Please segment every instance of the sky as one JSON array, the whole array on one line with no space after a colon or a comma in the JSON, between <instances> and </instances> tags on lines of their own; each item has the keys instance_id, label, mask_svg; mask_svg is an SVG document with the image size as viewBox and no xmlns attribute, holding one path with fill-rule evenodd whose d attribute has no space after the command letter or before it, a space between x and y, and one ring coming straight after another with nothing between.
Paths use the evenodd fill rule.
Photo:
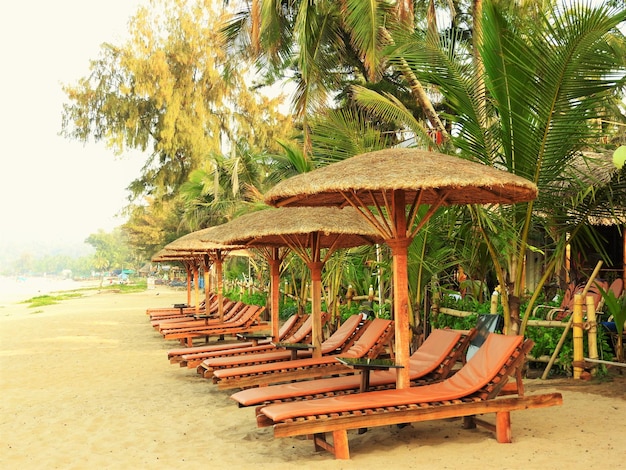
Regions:
<instances>
[{"instance_id":1,"label":"sky","mask_svg":"<svg viewBox=\"0 0 626 470\"><path fill-rule=\"evenodd\" d=\"M143 2L139 0L110 0L105 2L94 0L25 0L3 2L0 8L0 55L2 62L0 69L0 246L45 241L47 245L54 242L83 244L85 238L101 229L109 231L125 221L115 216L127 203L128 193L125 188L139 173L144 159L139 153L128 157L116 157L113 152L98 144L83 144L60 137L62 105L65 99L60 85L75 83L89 72L89 61L98 57L100 46L103 42L122 43L125 36L129 19Z\"/></svg>"}]
</instances>

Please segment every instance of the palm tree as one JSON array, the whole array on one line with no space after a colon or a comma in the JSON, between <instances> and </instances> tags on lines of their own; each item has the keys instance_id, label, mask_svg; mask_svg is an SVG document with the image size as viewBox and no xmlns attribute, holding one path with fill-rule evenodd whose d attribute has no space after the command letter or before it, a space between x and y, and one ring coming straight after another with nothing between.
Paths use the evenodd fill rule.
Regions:
<instances>
[{"instance_id":1,"label":"palm tree","mask_svg":"<svg viewBox=\"0 0 626 470\"><path fill-rule=\"evenodd\" d=\"M192 172L187 182L182 185L180 191L180 196L184 202L185 208L183 218L190 231L226 222L242 212L242 208L248 205L254 205L262 200L260 189L263 185L266 155L254 153L245 143L239 142L233 148L230 155L211 154L205 161L205 168L196 170Z\"/></svg>"},{"instance_id":2,"label":"palm tree","mask_svg":"<svg viewBox=\"0 0 626 470\"><path fill-rule=\"evenodd\" d=\"M479 160L527 178L539 186L539 197L535 202L512 207L472 208L474 224L488 246L501 285L507 287L503 296L507 329L519 331L519 300L523 292L523 263L533 232L539 230L552 235L552 248L544 283L565 248L566 233L576 236L594 200L582 196L589 192L589 185L573 177L569 164L576 154L598 138L598 127L590 125L591 120L603 118L604 110L612 108L625 76L623 53L624 38L615 28L626 20L626 11L605 6L591 7L586 3L572 3L561 9L539 12L530 24L517 15L515 8L505 9L496 0L487 0L483 4L482 43L478 47L483 70L476 68L469 43L464 49L455 35L436 36L396 32L395 44L389 58L391 64L407 62L420 81L437 87L450 111L446 116L455 130L453 143L459 156ZM360 102L383 115L399 120L407 116L406 110L397 101L361 88L355 91Z\"/></svg>"},{"instance_id":3,"label":"palm tree","mask_svg":"<svg viewBox=\"0 0 626 470\"><path fill-rule=\"evenodd\" d=\"M411 30L415 27L413 1L389 2L385 0L366 2L359 0L326 0L313 2L292 0L252 0L247 3L248 8L236 14L224 29L228 43L255 60L269 81L287 76L295 82L293 106L296 116L302 120L305 155L310 151L312 131L309 127L310 117L328 106L334 97L339 96L353 83L377 84L381 83L395 84L398 73L404 78L404 85L399 90L408 91L413 97L414 112L424 115L434 128L446 134L446 130L433 106L430 96L406 63L396 64L396 68L389 68L385 54L385 47L394 41L389 29L398 27Z\"/></svg>"}]
</instances>

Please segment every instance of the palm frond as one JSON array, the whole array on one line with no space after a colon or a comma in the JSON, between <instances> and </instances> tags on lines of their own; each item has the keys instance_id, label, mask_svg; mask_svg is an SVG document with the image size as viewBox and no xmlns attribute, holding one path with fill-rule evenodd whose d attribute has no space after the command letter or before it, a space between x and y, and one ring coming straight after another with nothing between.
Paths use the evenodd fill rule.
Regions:
<instances>
[{"instance_id":1,"label":"palm frond","mask_svg":"<svg viewBox=\"0 0 626 470\"><path fill-rule=\"evenodd\" d=\"M376 115L384 122L393 123L398 130L405 129L414 135L417 142L429 143L429 145L436 146L431 140L427 130L421 122L416 119L411 111L398 99L394 96L388 93L381 94L367 88L360 86L355 86L352 88L354 97L357 103Z\"/></svg>"},{"instance_id":2,"label":"palm frond","mask_svg":"<svg viewBox=\"0 0 626 470\"><path fill-rule=\"evenodd\" d=\"M312 133L312 143L315 166L322 166L354 156L365 152L387 148L393 140L392 136L382 133L377 123L368 118L367 114L351 108L345 108L337 110L329 110L310 121Z\"/></svg>"},{"instance_id":3,"label":"palm frond","mask_svg":"<svg viewBox=\"0 0 626 470\"><path fill-rule=\"evenodd\" d=\"M383 58L382 51L386 41L380 27L384 24L385 18L390 17L392 12L390 2L375 0L345 0L344 5L345 12L343 16L354 47L363 58L364 63L370 81L377 81L381 74L381 65Z\"/></svg>"}]
</instances>

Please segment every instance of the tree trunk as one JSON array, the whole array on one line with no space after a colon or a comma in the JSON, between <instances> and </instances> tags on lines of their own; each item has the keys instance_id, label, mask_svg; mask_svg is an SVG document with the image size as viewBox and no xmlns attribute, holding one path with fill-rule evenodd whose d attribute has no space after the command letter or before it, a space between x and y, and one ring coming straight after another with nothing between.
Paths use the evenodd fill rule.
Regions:
<instances>
[{"instance_id":1,"label":"tree trunk","mask_svg":"<svg viewBox=\"0 0 626 470\"><path fill-rule=\"evenodd\" d=\"M415 99L419 107L423 110L434 129L440 131L445 140L449 139L449 135L433 106L421 83L417 78L404 58L401 58L401 62L400 71L409 85L412 95ZM395 42L386 28L382 29L385 38L391 45Z\"/></svg>"},{"instance_id":2,"label":"tree trunk","mask_svg":"<svg viewBox=\"0 0 626 470\"><path fill-rule=\"evenodd\" d=\"M413 97L416 99L417 103L423 110L434 129L440 131L445 140L449 140L449 135L444 125L440 119L422 85L412 71L406 61L402 58L402 63L401 72L409 84Z\"/></svg>"},{"instance_id":3,"label":"tree trunk","mask_svg":"<svg viewBox=\"0 0 626 470\"><path fill-rule=\"evenodd\" d=\"M517 335L519 334L521 321L520 314L520 298L512 294L509 294L509 300L510 320L511 318L510 327L510 331L506 332L508 334Z\"/></svg>"}]
</instances>

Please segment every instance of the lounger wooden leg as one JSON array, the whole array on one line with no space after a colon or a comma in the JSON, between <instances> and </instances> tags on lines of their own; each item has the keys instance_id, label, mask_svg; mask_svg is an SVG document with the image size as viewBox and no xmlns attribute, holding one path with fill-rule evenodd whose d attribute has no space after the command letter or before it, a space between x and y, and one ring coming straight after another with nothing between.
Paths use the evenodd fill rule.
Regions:
<instances>
[{"instance_id":1,"label":"lounger wooden leg","mask_svg":"<svg viewBox=\"0 0 626 470\"><path fill-rule=\"evenodd\" d=\"M316 452L318 452L323 450L332 451L328 448L330 447L325 438L325 433L318 433L311 435L307 435L307 439L313 439L314 447Z\"/></svg>"},{"instance_id":2,"label":"lounger wooden leg","mask_svg":"<svg viewBox=\"0 0 626 470\"><path fill-rule=\"evenodd\" d=\"M508 411L496 412L496 438L499 443L508 443L512 442L511 435L511 429L510 412Z\"/></svg>"},{"instance_id":3,"label":"lounger wooden leg","mask_svg":"<svg viewBox=\"0 0 626 470\"><path fill-rule=\"evenodd\" d=\"M332 432L333 438L333 443L332 445L326 440L325 433L316 433L313 438L316 451L326 450L334 455L336 459L344 459L346 460L350 458L349 453L349 448L347 434L347 430L337 430Z\"/></svg>"},{"instance_id":4,"label":"lounger wooden leg","mask_svg":"<svg viewBox=\"0 0 626 470\"><path fill-rule=\"evenodd\" d=\"M476 425L475 416L471 415L473 416L465 416L463 417L463 421L462 428L465 429L472 429L476 428Z\"/></svg>"},{"instance_id":5,"label":"lounger wooden leg","mask_svg":"<svg viewBox=\"0 0 626 470\"><path fill-rule=\"evenodd\" d=\"M334 454L336 459L350 459L349 451L349 447L347 434L347 430L343 429L344 430L339 430L333 431L333 438Z\"/></svg>"}]
</instances>

